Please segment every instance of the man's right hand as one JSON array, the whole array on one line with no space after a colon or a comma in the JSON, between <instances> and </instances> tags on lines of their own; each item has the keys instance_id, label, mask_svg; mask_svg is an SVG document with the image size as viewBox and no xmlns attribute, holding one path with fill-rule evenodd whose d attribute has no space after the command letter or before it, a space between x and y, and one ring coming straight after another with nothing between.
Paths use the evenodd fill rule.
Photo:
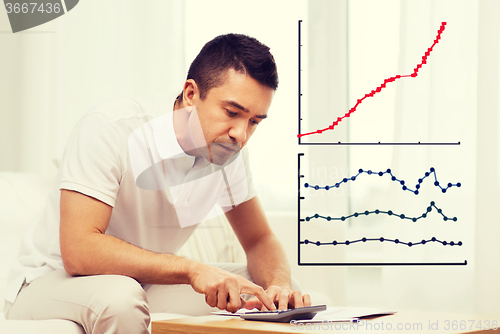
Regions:
<instances>
[{"instance_id":1,"label":"man's right hand","mask_svg":"<svg viewBox=\"0 0 500 334\"><path fill-rule=\"evenodd\" d=\"M190 284L196 292L204 294L207 304L212 307L216 307L222 310L226 310L233 313L244 306L244 302L239 295L244 293L254 295L270 310L276 309L274 304L263 288L247 280L241 276L225 271L221 269L200 263L196 263L190 274Z\"/></svg>"}]
</instances>

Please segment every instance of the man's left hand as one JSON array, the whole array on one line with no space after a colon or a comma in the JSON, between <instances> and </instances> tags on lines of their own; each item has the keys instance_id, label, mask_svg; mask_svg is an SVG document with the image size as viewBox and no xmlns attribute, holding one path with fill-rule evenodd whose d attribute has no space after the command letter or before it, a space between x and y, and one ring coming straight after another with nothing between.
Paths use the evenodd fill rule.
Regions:
<instances>
[{"instance_id":1,"label":"man's left hand","mask_svg":"<svg viewBox=\"0 0 500 334\"><path fill-rule=\"evenodd\" d=\"M299 291L293 291L290 287L286 286L281 286L271 285L266 291L266 293L273 301L277 308L283 310L307 306L311 306L311 297L307 294L303 294ZM252 298L245 303L245 308L250 309L256 308L263 311L268 309L256 298Z\"/></svg>"}]
</instances>

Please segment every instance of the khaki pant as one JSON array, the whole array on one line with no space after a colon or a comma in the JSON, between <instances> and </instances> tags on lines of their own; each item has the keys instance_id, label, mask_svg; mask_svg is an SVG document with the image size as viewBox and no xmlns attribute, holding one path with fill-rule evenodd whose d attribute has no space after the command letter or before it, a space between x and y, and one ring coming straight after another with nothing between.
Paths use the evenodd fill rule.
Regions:
<instances>
[{"instance_id":1,"label":"khaki pant","mask_svg":"<svg viewBox=\"0 0 500 334\"><path fill-rule=\"evenodd\" d=\"M106 275L71 277L63 270L56 270L38 278L28 285L24 285L14 304L7 303L4 311L7 319L20 320L26 320L63 319L73 321L81 325L87 334L116 333L122 333L147 334L150 321L150 313L171 313L191 315L207 315L209 312L219 310L206 304L204 295L196 293L190 285L141 285L131 277L116 275ZM245 264L213 264L218 267L244 277L252 281Z\"/></svg>"}]
</instances>

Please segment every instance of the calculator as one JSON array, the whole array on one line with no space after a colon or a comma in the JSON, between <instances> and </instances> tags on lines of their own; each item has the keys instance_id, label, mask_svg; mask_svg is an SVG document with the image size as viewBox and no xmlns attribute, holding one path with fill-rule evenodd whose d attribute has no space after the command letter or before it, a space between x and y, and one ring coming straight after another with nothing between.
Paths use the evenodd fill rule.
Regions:
<instances>
[{"instance_id":1,"label":"calculator","mask_svg":"<svg viewBox=\"0 0 500 334\"><path fill-rule=\"evenodd\" d=\"M239 316L246 320L265 321L276 322L280 322L287 323L293 320L302 320L311 319L315 316L317 312L323 311L327 309L326 305L319 305L315 306L301 307L292 309L284 310L262 311L257 311L247 312Z\"/></svg>"}]
</instances>

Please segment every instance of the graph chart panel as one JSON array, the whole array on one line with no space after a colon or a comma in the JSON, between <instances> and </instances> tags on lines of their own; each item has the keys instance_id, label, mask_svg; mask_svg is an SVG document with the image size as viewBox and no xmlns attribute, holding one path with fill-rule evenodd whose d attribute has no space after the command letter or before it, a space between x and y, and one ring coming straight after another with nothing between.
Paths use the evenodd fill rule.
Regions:
<instances>
[{"instance_id":1,"label":"graph chart panel","mask_svg":"<svg viewBox=\"0 0 500 334\"><path fill-rule=\"evenodd\" d=\"M458 207L453 203L467 191L467 177L448 168L448 163L437 163L431 166L425 166L417 161L409 162L414 168L383 166L375 157L367 157L362 166L354 166L346 169L335 166L318 166L307 159L307 154L298 154L299 212L299 265L466 265L467 250L471 242L470 236L467 232L473 218L467 208ZM342 205L346 196L350 205Z\"/></svg>"},{"instance_id":2,"label":"graph chart panel","mask_svg":"<svg viewBox=\"0 0 500 334\"><path fill-rule=\"evenodd\" d=\"M436 113L429 114L430 110L444 103L447 99L445 89L441 92L430 84L432 67L446 67L446 59L441 55L446 47L446 37L451 34L446 21L440 22L432 32L422 29L413 46L404 48L394 45L387 50L370 50L367 46L353 47L353 36L348 40L345 50L348 54L344 63L332 58L331 62L323 60L324 56L319 53L309 39L317 40L318 29L310 28L306 37L303 32L308 24L316 24L299 21L298 37L299 62L299 123L297 136L299 145L356 145L360 144L377 145L461 145L454 131L431 134L425 129L430 117L438 117ZM338 101L342 83L332 84L340 80L345 80L343 85L349 88L345 93L345 106L328 99L318 98L317 94L318 86L329 85L331 94ZM365 31L382 46L387 36ZM341 66L348 68L345 79L338 79ZM397 58L402 49L410 49L403 60ZM363 53L362 61L355 63L356 52ZM452 116L451 110L441 110L440 114ZM453 87L464 83L450 82L446 87ZM412 131L402 131L402 125L412 127ZM360 65L368 67L362 72L356 68ZM391 58L388 64L379 59ZM378 78L362 82L367 78L373 78L375 73ZM389 118L386 109L394 110ZM317 69L316 63L321 63L321 68ZM414 63L408 65L408 58ZM339 46L338 53L344 52ZM322 38L328 40L328 34ZM414 112L416 106L421 108ZM421 30L416 27L411 27L415 30ZM332 36L332 44L336 40ZM383 52L391 52L384 56ZM323 98L328 95L320 94ZM400 114L395 118L394 113ZM353 34L349 31L345 34ZM327 58L333 55L327 54Z\"/></svg>"}]
</instances>

